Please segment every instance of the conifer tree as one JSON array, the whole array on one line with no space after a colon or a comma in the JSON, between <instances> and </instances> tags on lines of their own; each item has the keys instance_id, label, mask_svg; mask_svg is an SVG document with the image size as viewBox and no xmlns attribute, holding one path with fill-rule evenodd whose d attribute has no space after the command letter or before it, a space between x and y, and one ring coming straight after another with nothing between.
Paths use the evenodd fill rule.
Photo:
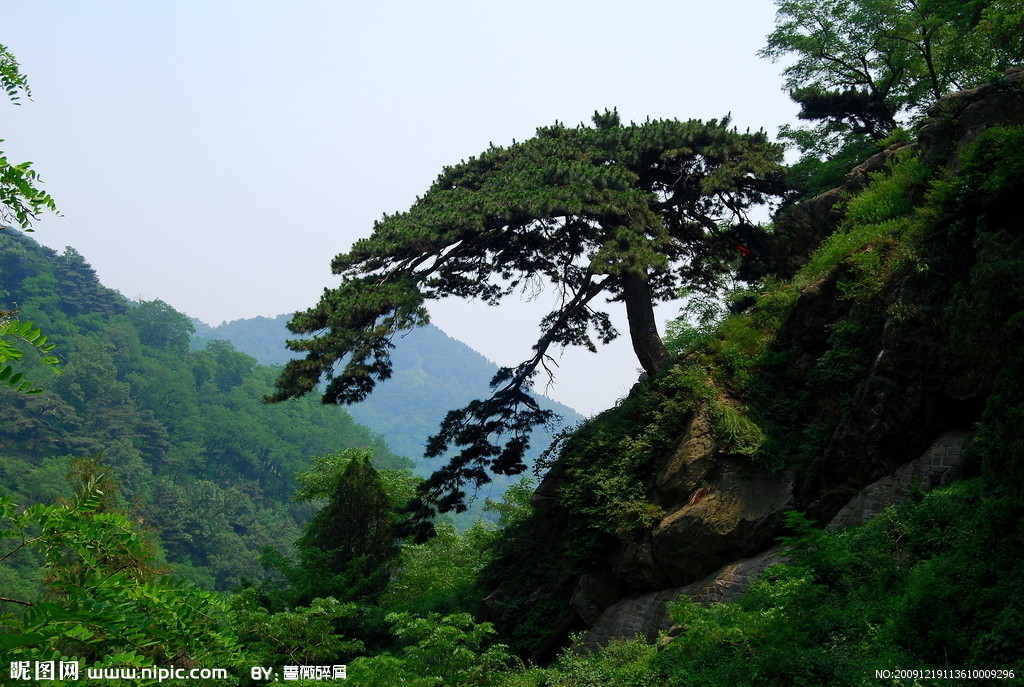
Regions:
<instances>
[{"instance_id":1,"label":"conifer tree","mask_svg":"<svg viewBox=\"0 0 1024 687\"><path fill-rule=\"evenodd\" d=\"M676 298L681 288L713 288L724 274L734 269L757 231L746 212L779 192L781 149L760 133L738 133L727 121L659 120L624 126L615 112L595 113L593 127L555 125L539 129L534 138L505 147L493 146L478 156L446 169L408 211L382 217L370 235L332 261L341 285L326 290L317 306L293 316L288 329L309 338L288 341L289 348L306 356L285 366L271 402L310 393L325 379L324 403L358 403L391 374L390 351L396 334L428 322L425 301L453 296L496 304L521 289L529 293L550 283L558 291L559 305L542 319L533 352L518 367L502 369L492 381L493 395L450 412L427 446L426 456L442 456L452 444L463 450L422 485L418 511L462 509L462 484L488 482L487 468L504 475L521 472L530 429L552 418L528 392L538 370L546 369L552 346L582 346L591 350L619 336L599 299L624 304L634 351L645 372L657 374L669 357L655 326L654 303Z\"/></svg>"},{"instance_id":2,"label":"conifer tree","mask_svg":"<svg viewBox=\"0 0 1024 687\"><path fill-rule=\"evenodd\" d=\"M352 449L335 454L342 459L339 469L329 476L329 488L319 493L309 488L310 482L296 496L303 499L314 494L328 496L328 503L314 515L298 545L301 559L297 582L302 601L307 602L318 596L331 596L346 601L379 594L388 583L388 564L397 554L396 523L387 494L376 471L370 463L372 455L368 450Z\"/></svg>"}]
</instances>

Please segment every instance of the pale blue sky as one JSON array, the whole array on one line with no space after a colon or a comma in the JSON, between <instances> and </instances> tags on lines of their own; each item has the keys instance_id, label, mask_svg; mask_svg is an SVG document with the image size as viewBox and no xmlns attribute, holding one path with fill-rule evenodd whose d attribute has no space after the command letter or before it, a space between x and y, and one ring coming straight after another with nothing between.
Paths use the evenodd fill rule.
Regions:
<instances>
[{"instance_id":1,"label":"pale blue sky","mask_svg":"<svg viewBox=\"0 0 1024 687\"><path fill-rule=\"evenodd\" d=\"M18 57L35 95L20 107L0 106L0 137L11 160L32 160L65 215L38 222L34 238L57 249L70 244L86 256L104 282L130 298L161 299L207 323L293 311L310 306L333 280L329 260L371 229L374 218L408 207L443 168L488 147L530 137L537 126L586 121L598 109L617 107L625 120L717 118L731 112L736 126L774 131L797 111L781 89L780 68L754 56L773 24L774 6L770 0L636 0L630 3L597 0L388 2L223 0L162 2L130 0L33 0L0 8L0 40ZM515 364L525 357L552 293L532 303L495 309L450 302L436 309L434 323L501 364ZM599 354L567 354L550 395L587 413L601 410L627 391L638 369L625 340Z\"/></svg>"}]
</instances>

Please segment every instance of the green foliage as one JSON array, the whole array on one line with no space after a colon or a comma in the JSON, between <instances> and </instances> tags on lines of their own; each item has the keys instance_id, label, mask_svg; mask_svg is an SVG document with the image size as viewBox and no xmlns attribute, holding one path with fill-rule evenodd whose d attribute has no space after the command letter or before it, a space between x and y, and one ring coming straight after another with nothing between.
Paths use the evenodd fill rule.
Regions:
<instances>
[{"instance_id":1,"label":"green foliage","mask_svg":"<svg viewBox=\"0 0 1024 687\"><path fill-rule=\"evenodd\" d=\"M535 480L529 477L524 477L512 484L503 494L500 500L486 499L484 512L497 513L497 524L500 529L509 529L517 526L530 517L533 512L531 501L532 496L537 485Z\"/></svg>"},{"instance_id":2,"label":"green foliage","mask_svg":"<svg viewBox=\"0 0 1024 687\"><path fill-rule=\"evenodd\" d=\"M10 164L4 153L0 150L0 223L14 221L27 231L31 231L30 226L37 213L45 209L56 212L55 202L48 194L37 189L35 185L39 180L30 163ZM20 340L43 355L39 363L46 365L56 364L58 360L48 354L54 347L40 331L27 322L21 322L14 318L17 311L0 311L0 365L8 360L22 358L22 352L11 343L10 339ZM30 92L27 80L21 72L17 61L6 46L0 45L0 84L11 102L17 105L21 95L29 96ZM0 370L0 384L20 393L40 393L40 389L36 388L10 365L4 365Z\"/></svg>"},{"instance_id":3,"label":"green foliage","mask_svg":"<svg viewBox=\"0 0 1024 687\"><path fill-rule=\"evenodd\" d=\"M986 472L995 483L1024 484L1024 437L1021 420L1024 415L1024 394L1021 389L1024 330L1024 264L1019 205L1024 188L1024 160L1020 152L1024 143L1024 127L993 127L982 134L964 160L962 180L937 199L942 204L927 232L928 250L921 259L941 280L945 288L937 293L936 301L945 305L936 315L948 320L953 344L972 360L974 369L993 380L974 446Z\"/></svg>"},{"instance_id":4,"label":"green foliage","mask_svg":"<svg viewBox=\"0 0 1024 687\"><path fill-rule=\"evenodd\" d=\"M464 344L452 338L433 325L427 325L406 333L396 340L391 356L393 376L378 386L368 399L345 409L355 421L380 433L394 453L414 459L422 455L425 442L443 419L448 409L462 406L479 396L498 369L496 365ZM282 315L273 319L260 317L233 321L214 328L197 323L197 337L229 339L239 350L254 356L263 364L284 364L290 357L284 342L288 337L286 323L291 315ZM532 465L558 429L582 421L583 417L570 408L538 395L538 405L561 416L560 424L538 428L536 438L524 455L525 463ZM483 511L484 499L471 497L468 511L449 516L459 529L467 529L478 518L491 518ZM506 487L515 483L514 476L496 475L484 490L492 498L499 498ZM436 467L437 461L423 460L413 468L418 475L425 476ZM379 475L386 483L390 474L382 470Z\"/></svg>"},{"instance_id":5,"label":"green foliage","mask_svg":"<svg viewBox=\"0 0 1024 687\"><path fill-rule=\"evenodd\" d=\"M878 151L880 144L865 137L849 137L844 139L842 144L834 148L817 140L815 133L790 127L783 137L790 139L798 149L809 151L788 168L787 181L798 192L792 200L811 198L841 185L845 176L856 166Z\"/></svg>"},{"instance_id":6,"label":"green foliage","mask_svg":"<svg viewBox=\"0 0 1024 687\"><path fill-rule=\"evenodd\" d=\"M16 163L9 162L5 154L0 150L0 224L14 222L27 231L32 231L31 224L42 211L57 212L56 203L49 194L36 188L39 181L38 175L32 168L32 162ZM13 104L18 105L22 95L29 97L31 93L26 77L21 73L19 64L14 56L6 46L0 45L0 86Z\"/></svg>"},{"instance_id":7,"label":"green foliage","mask_svg":"<svg viewBox=\"0 0 1024 687\"><path fill-rule=\"evenodd\" d=\"M665 684L663 675L651 665L657 653L657 648L639 637L629 640L616 640L592 654L583 654L572 648L565 650L552 665L542 668L537 668L497 677L495 684L501 687L545 687L551 685L563 687L597 687L603 685L613 685L617 687L660 687Z\"/></svg>"},{"instance_id":8,"label":"green foliage","mask_svg":"<svg viewBox=\"0 0 1024 687\"><path fill-rule=\"evenodd\" d=\"M335 497L338 487L344 480L353 463L361 461L367 465L374 459L373 452L367 449L352 448L312 457L310 469L296 474L296 480L299 485L292 497L297 501L316 501ZM382 469L374 471L391 508L396 512L413 498L419 480L407 470Z\"/></svg>"},{"instance_id":9,"label":"green foliage","mask_svg":"<svg viewBox=\"0 0 1024 687\"><path fill-rule=\"evenodd\" d=\"M480 597L479 574L491 557L491 547L497 531L481 520L460 535L452 524L437 524L435 537L421 544L407 544L402 547L394 571L380 602L382 608L414 614L437 613L445 614L475 612Z\"/></svg>"},{"instance_id":10,"label":"green foliage","mask_svg":"<svg viewBox=\"0 0 1024 687\"><path fill-rule=\"evenodd\" d=\"M518 651L533 646L521 635L549 631L551 620L568 612L553 602L545 610L548 625L531 616L527 598L538 604L571 592L571 580L601 562L610 535L626 536L660 516L644 497L651 468L680 433L680 419L699 411L712 421L715 437L767 467L807 468L816 461L882 345L883 329L921 321L950 323L954 346L977 373L995 379L978 431L974 454L983 461L991 483L1019 484L1022 418L1019 315L1023 247L1019 242L1020 151L1024 142L1018 129L995 129L981 135L976 152L965 156L962 179L935 172L909 147L895 156L889 168L872 176L866 190L848 200L845 220L790 283L764 282L753 306L728 315L717 301L694 304L707 316L674 327L683 358L662 375L633 391L631 397L561 440L546 461L558 490L557 514L523 529L516 544L506 543L490 574L515 577L497 588L500 626ZM808 563L771 594L793 596L794 611L774 618L769 602L714 611L722 616L703 619L731 639L705 654L688 644L680 663L694 660L722 668L701 684L790 684L852 681L884 656L905 664L909 628L894 642L881 635L898 612L883 602L889 584L901 584L903 558L892 558L892 541L865 540L851 550L831 549L830 558ZM807 333L788 318L799 297L833 299L834 314L811 348L799 362L790 359L791 337ZM919 313L916 306L891 307L890 296L896 284L921 284L932 306ZM847 599L851 576L876 577L868 587ZM821 638L835 635L848 644L838 656L820 645ZM934 580L941 563L928 563L913 575ZM793 625L801 614L822 619L820 625ZM517 572L535 560L546 560L541 570ZM548 547L542 555L528 543L532 538ZM923 603L928 583L922 582L916 605ZM1016 611L1007 611L999 626L1006 627ZM694 643L709 633L701 631L685 641ZM826 585L838 580L845 586L835 592ZM850 605L824 614L831 603ZM562 558L561 565L548 564L546 558ZM944 622L934 621L935 637Z\"/></svg>"},{"instance_id":11,"label":"green foliage","mask_svg":"<svg viewBox=\"0 0 1024 687\"><path fill-rule=\"evenodd\" d=\"M1015 0L991 0L990 2L980 3L983 7L977 26L979 32L988 44L996 50L1001 64L1019 63L1024 57L1024 9Z\"/></svg>"},{"instance_id":12,"label":"green foliage","mask_svg":"<svg viewBox=\"0 0 1024 687\"><path fill-rule=\"evenodd\" d=\"M417 617L402 613L388 615L393 632L402 646L398 653L357 658L349 664L348 672L351 683L366 687L390 687L396 684L406 684L418 687L454 687L489 684L495 674L514 665L514 659L503 645L491 642L494 632L489 623L475 623L469 614L440 615L434 614L424 617Z\"/></svg>"},{"instance_id":13,"label":"green foliage","mask_svg":"<svg viewBox=\"0 0 1024 687\"><path fill-rule=\"evenodd\" d=\"M371 453L365 450L352 449L333 460L322 460L318 466L322 472L307 478L304 499L316 493L318 480L322 477L333 478L326 505L315 514L298 543L300 562L291 581L297 604L304 604L319 596L332 596L345 600L379 596L387 583L390 563L397 554L396 516L379 477L370 463Z\"/></svg>"},{"instance_id":14,"label":"green foliage","mask_svg":"<svg viewBox=\"0 0 1024 687\"><path fill-rule=\"evenodd\" d=\"M501 637L518 656L527 657L534 654L551 631L552 622L571 613L568 600L579 577L595 559L613 545L611 537L590 526L583 518L572 518L559 508L546 514L530 506L525 493L523 503L515 508L514 515L493 542L492 557L480 575L480 580L487 594L485 604L487 618L495 623Z\"/></svg>"},{"instance_id":15,"label":"green foliage","mask_svg":"<svg viewBox=\"0 0 1024 687\"><path fill-rule=\"evenodd\" d=\"M801 107L800 118L819 122L810 127L782 127L781 136L795 144L804 156L798 168L798 177L813 176L824 170L816 160L862 148L868 139L880 140L893 131L903 115L920 113L942 95L981 84L1020 59L1020 41L1016 36L1007 43L1007 28L1020 26L1021 11L1011 2L982 2L966 12L962 0L939 0L923 2L912 0L777 0L776 26L759 55L774 61L786 59L785 86Z\"/></svg>"},{"instance_id":16,"label":"green foliage","mask_svg":"<svg viewBox=\"0 0 1024 687\"><path fill-rule=\"evenodd\" d=\"M653 661L667 676L667 685L751 685L802 684L859 685L880 665L927 667L997 667L1020 670L1023 660L1020 628L1011 620L1019 614L1021 560L1015 554L1022 535L1019 494L992 495L982 483L973 481L930 493L918 502L889 509L863 527L835 532L821 532L796 515L789 520L796 533L788 539L790 562L770 569L737 603L705 607L688 603L676 605L674 618L682 633Z\"/></svg>"},{"instance_id":17,"label":"green foliage","mask_svg":"<svg viewBox=\"0 0 1024 687\"><path fill-rule=\"evenodd\" d=\"M62 357L61 372L43 392L27 396L9 388L0 389L5 415L0 431L5 456L0 466L11 496L23 504L39 500L45 493L59 493L60 474L49 467L56 456L95 456L116 471L132 515L156 529L169 561L183 575L200 584L226 590L243 578L257 579L264 574L257 558L266 546L285 548L298 537L315 510L311 505L290 501L296 474L308 468L309 457L352 447L369 448L376 466L401 470L411 463L391 453L380 437L357 425L345 412L308 398L269 407L260 402L276 373L224 342L210 342L204 349L189 351L190 320L160 301L134 304L99 284L91 267L71 248L60 255L13 230L0 232L0 309L12 310L15 303L34 326L19 322L17 332L44 349L57 342ZM14 345L24 356L12 363L37 384L53 362L48 353L9 337L0 339L4 352ZM35 329L48 332L45 342Z\"/></svg>"},{"instance_id":18,"label":"green foliage","mask_svg":"<svg viewBox=\"0 0 1024 687\"><path fill-rule=\"evenodd\" d=\"M888 315L888 299L894 281L908 274L921 272L922 260L918 246L935 213L934 203L949 182L939 179L910 147L897 153L886 170L873 174L866 189L847 201L846 213L837 230L828 237L789 283L767 285L752 309L723 323L716 361L718 369L726 372L725 382L746 391L746 400L766 435L758 458L766 465L808 466L818 458L840 414L849 404L880 346L883 329ZM824 346L800 369L795 371L784 349L790 344L772 341L800 296L806 292L832 294L842 302L824 334ZM747 357L722 355L741 341L749 342L744 348Z\"/></svg>"},{"instance_id":19,"label":"green foliage","mask_svg":"<svg viewBox=\"0 0 1024 687\"><path fill-rule=\"evenodd\" d=\"M831 653L815 645L823 637L819 633L832 629L820 605L823 600L821 592L802 570L791 568L776 568L738 603L713 605L708 608L685 602L675 605L673 619L683 631L653 662L666 674L668 685L790 685L848 684L850 667L839 652ZM853 673L860 679L869 674L870 665L859 665ZM825 636L835 641L835 632Z\"/></svg>"},{"instance_id":20,"label":"green foliage","mask_svg":"<svg viewBox=\"0 0 1024 687\"><path fill-rule=\"evenodd\" d=\"M42 211L58 212L56 202L47 192L39 190L36 185L41 181L31 162L11 163L4 153L0 150L0 223L14 222L27 231L33 231L31 225Z\"/></svg>"},{"instance_id":21,"label":"green foliage","mask_svg":"<svg viewBox=\"0 0 1024 687\"><path fill-rule=\"evenodd\" d=\"M140 302L128 312L130 320L137 330L140 343L158 349L162 349L183 355L188 351L190 337L195 328L187 316L174 310L171 306L160 300Z\"/></svg>"},{"instance_id":22,"label":"green foliage","mask_svg":"<svg viewBox=\"0 0 1024 687\"><path fill-rule=\"evenodd\" d=\"M601 293L643 308L691 284L690 320L672 325L669 346L677 356L614 408L561 438L543 461L559 497L544 518L529 506L532 483L512 486L495 528L479 524L463 532L441 522L432 541L397 545L396 511L418 492L404 462L343 414L298 400L266 408L258 404L276 374L222 341L190 351L191 321L161 301L133 304L99 286L89 265L72 248L59 256L6 231L0 237L1 294L39 324L0 320L0 364L14 359L30 373L54 363L43 329L68 353L63 373L48 391L35 393L9 366L0 371L5 412L0 440L9 454L0 466L0 585L13 612L0 617L0 648L13 660L82 659L91 664L218 666L348 663L353 685L863 685L878 665L1024 669L1022 593L1024 409L1024 260L1019 217L1024 129L997 127L980 135L958 178L940 178L908 149L846 204L846 219L793 281L709 299L736 263L734 233L716 221L772 193L777 150L759 136L740 136L723 124L661 122L624 126L607 112L589 128L548 127L528 142L490 151L446 171L411 211L380 220L373 235L334 262L343 284L292 323L296 333L329 332L295 346L310 355L291 369L289 393L310 390L336 362L344 363L327 388L330 400L359 399L390 373L392 336L425 321L424 299L456 294L495 302L546 277L562 288L568 305L544 320L536 359L496 375L497 396L449 416L430 451L468 446L467 459L417 493L454 507L462 480L485 482L484 468L518 472L529 425L547 414L524 392L550 344L594 346L616 335L605 315L587 305ZM553 619L571 619L566 602L579 576L664 515L647 497L651 471L674 446L686 419L708 421L721 449L771 468L802 467L815 458L880 347L882 329L926 316L943 324L987 394L970 458L983 466L983 478L919 496L856 529L826 533L796 514L788 518L788 563L769 570L736 604L675 606L673 638L659 647L634 639L592 653L564 652L550 667L510 672L551 633ZM806 149L827 144L817 134L863 130L842 147L851 160L869 149L866 140L927 99L922 93L1020 53L1020 10L1011 2L927 3L780 0L780 23L765 54L798 53L790 76L807 116L829 120L819 132L790 132ZM812 357L795 370L778 335L800 294L834 285L838 306ZM232 599L165 576L139 520L153 524L178 569L213 587L258 577L253 552L262 548L270 576ZM10 496L57 494L68 488L59 475L69 463L86 486L69 502L15 508ZM864 82L849 82L811 62L834 48L862 58ZM884 306L896 284L931 284L925 312ZM12 100L28 90L14 60L0 45L0 79ZM843 163L803 163L803 190L826 184ZM486 591L485 609L513 648L494 643L494 628L471 619ZM969 66L947 49L952 36L985 58ZM24 221L32 216L28 185L17 187ZM295 540L307 521L294 561L275 545ZM111 465L126 487L123 502L103 465ZM503 431L518 437L503 451L492 441ZM824 36L805 31L804 18L828 29Z\"/></svg>"},{"instance_id":23,"label":"green foliage","mask_svg":"<svg viewBox=\"0 0 1024 687\"><path fill-rule=\"evenodd\" d=\"M12 365L2 365L9 360L20 360L24 355L15 345L16 340L22 342L36 351L41 356L37 362L41 365L55 365L59 362L58 358L50 354L55 347L41 331L29 322L21 321L13 318L13 313L0 313L0 376L0 383L16 393L37 394L43 391L26 380L23 373L15 371Z\"/></svg>"},{"instance_id":24,"label":"green foliage","mask_svg":"<svg viewBox=\"0 0 1024 687\"><path fill-rule=\"evenodd\" d=\"M716 434L734 454L752 456L756 455L764 443L765 439L764 431L743 411L731 405L723 403L715 403L711 407L712 426Z\"/></svg>"},{"instance_id":25,"label":"green foliage","mask_svg":"<svg viewBox=\"0 0 1024 687\"><path fill-rule=\"evenodd\" d=\"M877 296L882 288L896 271L905 266L910 258L906 248L917 240L923 222L927 220L927 210L919 206L934 172L909 147L897 152L888 170L873 174L866 190L848 200L843 221L839 229L826 239L793 280L797 288L802 288L820 279L841 265L852 269L851 278L845 279L847 295L865 301Z\"/></svg>"},{"instance_id":26,"label":"green foliage","mask_svg":"<svg viewBox=\"0 0 1024 687\"><path fill-rule=\"evenodd\" d=\"M674 355L684 354L702 347L713 337L720 323L727 313L727 309L721 294L696 291L690 292L684 291L680 295L684 300L684 305L680 310L681 316L667 323L665 342L666 348Z\"/></svg>"},{"instance_id":27,"label":"green foliage","mask_svg":"<svg viewBox=\"0 0 1024 687\"><path fill-rule=\"evenodd\" d=\"M19 104L20 96L24 95L28 98L31 94L27 78L20 72L20 67L16 59L6 46L0 45L0 84L10 101L15 104Z\"/></svg>"},{"instance_id":28,"label":"green foliage","mask_svg":"<svg viewBox=\"0 0 1024 687\"><path fill-rule=\"evenodd\" d=\"M35 551L43 557L50 593L41 600L19 600L28 607L22 616L0 616L5 632L0 640L6 660L61 660L71 656L90 665L148 666L186 661L205 666L234 666L237 646L224 601L214 594L153 572L149 548L126 517L105 507L102 476L89 481L71 503L51 505L37 504L20 511L6 498L0 500L0 536L5 551L0 561Z\"/></svg>"},{"instance_id":29,"label":"green foliage","mask_svg":"<svg viewBox=\"0 0 1024 687\"><path fill-rule=\"evenodd\" d=\"M353 625L361 612L357 604L340 602L332 597L315 598L308 606L273 613L253 602L251 595L244 593L235 599L234 605L239 622L237 629L240 641L244 642L251 665L273 666L290 665L325 665L344 664L365 650L365 644L357 638L346 637L342 627Z\"/></svg>"},{"instance_id":30,"label":"green foliage","mask_svg":"<svg viewBox=\"0 0 1024 687\"><path fill-rule=\"evenodd\" d=\"M570 513L586 522L586 527L602 532L627 538L660 517L660 511L647 505L645 489L651 467L673 443L679 430L678 419L693 411L702 400L706 400L707 389L700 381L688 377L680 366L675 366L665 375L643 386L612 409L594 418L552 444L547 454L558 459L553 464L561 476L559 503Z\"/></svg>"}]
</instances>

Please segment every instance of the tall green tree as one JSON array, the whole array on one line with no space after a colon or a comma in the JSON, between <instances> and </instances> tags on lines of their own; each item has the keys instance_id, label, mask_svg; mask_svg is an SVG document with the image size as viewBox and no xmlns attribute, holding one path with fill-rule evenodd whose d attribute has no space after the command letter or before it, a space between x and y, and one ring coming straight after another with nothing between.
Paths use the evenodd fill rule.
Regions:
<instances>
[{"instance_id":1,"label":"tall green tree","mask_svg":"<svg viewBox=\"0 0 1024 687\"><path fill-rule=\"evenodd\" d=\"M744 244L757 233L746 214L751 207L768 201L779 189L781 150L761 133L739 133L726 121L660 120L623 126L615 112L594 115L594 127L556 125L539 129L534 138L506 147L493 146L478 156L445 169L428 191L408 211L385 217L375 224L373 234L334 259L332 267L342 284L326 290L317 306L293 316L289 330L313 337L288 341L289 348L307 355L285 365L271 402L309 393L325 378L324 403L352 403L364 399L391 371L390 352L395 335L428 322L425 301L453 296L496 304L520 289L530 294L550 283L557 290L560 304L541 320L538 339L529 358L515 368L503 368L492 380L493 395L450 412L427 446L427 456L440 456L453 444L462 452L423 484L418 508L424 515L435 504L442 510L462 510L462 484L489 482L488 468L503 475L521 472L530 429L552 418L528 392L539 369L547 370L551 346L582 346L591 350L619 336L599 298L624 304L634 351L646 372L657 373L670 359L655 326L654 303L676 298L681 288L713 287L749 250Z\"/></svg>"},{"instance_id":2,"label":"tall green tree","mask_svg":"<svg viewBox=\"0 0 1024 687\"><path fill-rule=\"evenodd\" d=\"M774 61L784 58L795 58L783 71L786 87L801 106L800 118L820 122L810 129L784 128L783 135L794 141L803 151L819 155L828 154L849 134L864 134L878 140L888 135L905 115L918 113L946 93L976 85L1024 57L1001 37L1009 26L1018 26L1022 15L1019 3L987 0L777 0L776 26L759 55Z\"/></svg>"},{"instance_id":3,"label":"tall green tree","mask_svg":"<svg viewBox=\"0 0 1024 687\"><path fill-rule=\"evenodd\" d=\"M190 319L161 300L157 299L152 301L140 301L129 313L129 317L139 332L139 340L144 344L183 355L188 352L189 340L195 329Z\"/></svg>"},{"instance_id":4,"label":"tall green tree","mask_svg":"<svg viewBox=\"0 0 1024 687\"><path fill-rule=\"evenodd\" d=\"M345 601L378 597L388 583L389 564L398 553L395 515L391 500L379 475L371 464L372 453L365 449L348 449L314 459L314 469L297 476L301 485L295 495L296 500L327 499L327 503L314 516L297 544L301 561L290 577L297 603L305 604L318 597L332 596Z\"/></svg>"}]
</instances>

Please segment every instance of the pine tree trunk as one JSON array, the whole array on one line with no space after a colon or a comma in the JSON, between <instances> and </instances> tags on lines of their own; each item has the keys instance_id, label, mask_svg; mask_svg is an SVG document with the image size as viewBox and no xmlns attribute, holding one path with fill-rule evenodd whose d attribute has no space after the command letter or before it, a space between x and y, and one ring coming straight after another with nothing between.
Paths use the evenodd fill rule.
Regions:
<instances>
[{"instance_id":1,"label":"pine tree trunk","mask_svg":"<svg viewBox=\"0 0 1024 687\"><path fill-rule=\"evenodd\" d=\"M622 277L623 298L626 308L631 339L634 351L642 367L648 375L654 375L666 365L670 357L657 330L651 291L646 275L629 272Z\"/></svg>"}]
</instances>

